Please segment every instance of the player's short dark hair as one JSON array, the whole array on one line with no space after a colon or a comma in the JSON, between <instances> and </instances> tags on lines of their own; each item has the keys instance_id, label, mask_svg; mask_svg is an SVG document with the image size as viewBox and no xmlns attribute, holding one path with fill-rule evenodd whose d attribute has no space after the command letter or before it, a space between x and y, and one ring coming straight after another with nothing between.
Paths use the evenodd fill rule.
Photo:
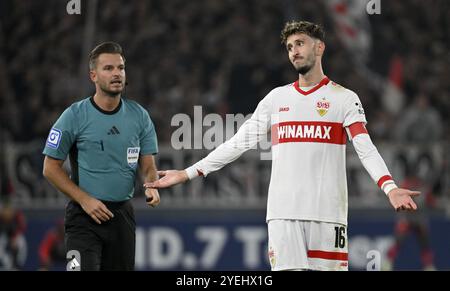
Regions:
<instances>
[{"instance_id":1,"label":"player's short dark hair","mask_svg":"<svg viewBox=\"0 0 450 291\"><path fill-rule=\"evenodd\" d=\"M320 39L318 40L324 41L325 37L324 31L321 25L313 23L306 21L292 21L286 23L281 33L281 44L285 45L288 37L294 34L303 33L313 38Z\"/></svg>"},{"instance_id":2,"label":"player's short dark hair","mask_svg":"<svg viewBox=\"0 0 450 291\"><path fill-rule=\"evenodd\" d=\"M113 54L120 54L125 62L125 58L124 56L122 47L117 43L113 42L103 42L95 47L91 52L89 56L89 69L91 70L95 69L99 55L104 53Z\"/></svg>"}]
</instances>

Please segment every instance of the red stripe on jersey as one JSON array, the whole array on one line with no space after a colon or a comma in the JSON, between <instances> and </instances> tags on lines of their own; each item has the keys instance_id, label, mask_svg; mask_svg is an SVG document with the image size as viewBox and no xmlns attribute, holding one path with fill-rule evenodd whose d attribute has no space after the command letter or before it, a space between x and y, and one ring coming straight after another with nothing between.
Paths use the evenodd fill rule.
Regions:
<instances>
[{"instance_id":1,"label":"red stripe on jersey","mask_svg":"<svg viewBox=\"0 0 450 291\"><path fill-rule=\"evenodd\" d=\"M331 260L336 260L347 261L348 259L348 253L335 252L331 252L316 250L309 250L307 253L308 258L315 258Z\"/></svg>"},{"instance_id":2,"label":"red stripe on jersey","mask_svg":"<svg viewBox=\"0 0 450 291\"><path fill-rule=\"evenodd\" d=\"M281 122L281 123L272 125L272 145L276 145L280 143L301 142L309 142L326 143L343 145L346 144L346 138L345 131L341 123L327 122L301 121L290 121L288 122Z\"/></svg>"},{"instance_id":3,"label":"red stripe on jersey","mask_svg":"<svg viewBox=\"0 0 450 291\"><path fill-rule=\"evenodd\" d=\"M359 134L368 134L368 132L366 128L365 127L363 122L357 122L352 124L347 128L349 128L352 139L353 138Z\"/></svg>"},{"instance_id":4,"label":"red stripe on jersey","mask_svg":"<svg viewBox=\"0 0 450 291\"><path fill-rule=\"evenodd\" d=\"M329 81L330 81L328 77L325 77L320 81L321 82L309 90L307 91L303 91L299 86L299 81L294 82L294 86L296 90L300 93L304 95L307 95L312 93L319 89L321 87L329 83Z\"/></svg>"},{"instance_id":5,"label":"red stripe on jersey","mask_svg":"<svg viewBox=\"0 0 450 291\"><path fill-rule=\"evenodd\" d=\"M386 181L393 180L391 176L388 175L384 175L386 176L382 176L378 181L377 184L379 188L381 188L384 182L385 183Z\"/></svg>"},{"instance_id":6,"label":"red stripe on jersey","mask_svg":"<svg viewBox=\"0 0 450 291\"><path fill-rule=\"evenodd\" d=\"M197 174L200 176L204 176L204 173L201 171L197 169Z\"/></svg>"}]
</instances>

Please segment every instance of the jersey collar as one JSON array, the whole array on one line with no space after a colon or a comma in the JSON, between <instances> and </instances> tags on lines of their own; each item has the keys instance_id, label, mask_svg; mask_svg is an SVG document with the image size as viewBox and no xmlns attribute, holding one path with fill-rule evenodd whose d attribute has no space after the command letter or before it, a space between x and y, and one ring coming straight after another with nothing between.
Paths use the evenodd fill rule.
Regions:
<instances>
[{"instance_id":1,"label":"jersey collar","mask_svg":"<svg viewBox=\"0 0 450 291\"><path fill-rule=\"evenodd\" d=\"M112 115L118 112L120 109L122 105L122 98L120 98L120 101L118 105L115 109L111 111L107 111L100 108L95 102L92 95L92 97L90 97L91 104L95 107L94 108L101 112L101 113L109 115Z\"/></svg>"},{"instance_id":2,"label":"jersey collar","mask_svg":"<svg viewBox=\"0 0 450 291\"><path fill-rule=\"evenodd\" d=\"M330 80L329 79L329 78L325 76L318 84L309 90L307 91L303 91L299 86L299 81L294 82L294 86L297 91L303 95L307 95L312 93L319 89L321 87L328 84Z\"/></svg>"}]
</instances>

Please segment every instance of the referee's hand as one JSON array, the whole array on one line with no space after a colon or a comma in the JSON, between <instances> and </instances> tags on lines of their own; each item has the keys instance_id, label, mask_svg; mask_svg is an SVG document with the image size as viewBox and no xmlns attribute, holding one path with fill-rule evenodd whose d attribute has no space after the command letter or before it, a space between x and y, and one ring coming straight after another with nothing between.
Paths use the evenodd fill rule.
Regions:
<instances>
[{"instance_id":1,"label":"referee's hand","mask_svg":"<svg viewBox=\"0 0 450 291\"><path fill-rule=\"evenodd\" d=\"M160 197L159 193L157 189L147 188L145 190L146 201L149 206L153 207L157 206L160 202Z\"/></svg>"},{"instance_id":2,"label":"referee's hand","mask_svg":"<svg viewBox=\"0 0 450 291\"><path fill-rule=\"evenodd\" d=\"M100 224L109 220L114 217L113 213L99 200L95 198L90 196L86 196L86 198L81 201L80 204L85 212L98 224Z\"/></svg>"}]
</instances>

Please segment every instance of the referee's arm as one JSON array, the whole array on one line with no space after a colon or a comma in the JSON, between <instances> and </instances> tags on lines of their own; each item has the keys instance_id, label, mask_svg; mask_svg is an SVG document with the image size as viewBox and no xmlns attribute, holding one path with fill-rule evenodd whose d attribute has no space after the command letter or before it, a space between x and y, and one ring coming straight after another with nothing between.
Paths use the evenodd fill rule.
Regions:
<instances>
[{"instance_id":1,"label":"referee's arm","mask_svg":"<svg viewBox=\"0 0 450 291\"><path fill-rule=\"evenodd\" d=\"M144 183L153 182L158 179L157 171L155 161L153 155L141 155L139 158L140 172ZM146 201L148 205L153 207L157 206L160 202L160 198L158 190L150 188L146 188L145 191Z\"/></svg>"},{"instance_id":2,"label":"referee's arm","mask_svg":"<svg viewBox=\"0 0 450 291\"><path fill-rule=\"evenodd\" d=\"M99 224L108 220L114 216L109 209L100 201L92 197L77 186L69 177L63 168L64 160L55 159L46 155L44 161L43 174L45 178L59 190L73 200L79 203L83 209L95 222Z\"/></svg>"}]
</instances>

